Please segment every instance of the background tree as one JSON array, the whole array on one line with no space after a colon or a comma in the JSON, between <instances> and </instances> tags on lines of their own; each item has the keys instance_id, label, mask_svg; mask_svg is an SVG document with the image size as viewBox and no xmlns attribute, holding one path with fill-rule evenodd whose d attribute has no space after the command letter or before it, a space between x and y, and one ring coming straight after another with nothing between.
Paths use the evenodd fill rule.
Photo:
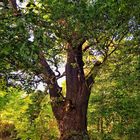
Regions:
<instances>
[{"instance_id":1,"label":"background tree","mask_svg":"<svg viewBox=\"0 0 140 140\"><path fill-rule=\"evenodd\" d=\"M98 139L139 139L139 127L138 129L139 121L139 109L140 111L139 102L139 76L140 72L139 67L139 60L140 56L138 52L139 52L139 46L130 49L128 48L130 47L126 46L124 47L120 47L109 59L100 71L98 76L96 77L96 81L94 86L93 93L91 96L89 107L89 121L91 125L92 123L90 130L93 134L92 135ZM130 43L132 40L128 42L130 46Z\"/></svg>"},{"instance_id":2,"label":"background tree","mask_svg":"<svg viewBox=\"0 0 140 140\"><path fill-rule=\"evenodd\" d=\"M60 137L61 140L74 139L88 139L87 128L87 110L90 93L96 76L102 66L111 54L117 50L121 46L125 46L129 40L133 39L136 46L139 41L137 37L139 33L139 4L138 0L134 2L130 1L117 1L111 0L103 2L99 0L95 1L84 0L76 1L57 1L53 0L51 1L47 0L42 2L38 0L36 3L29 3L23 11L23 14L19 17L12 16L11 11L1 10L1 18L3 21L0 25L1 46L0 56L1 60L0 65L0 72L2 77L6 79L7 85L19 86L27 91L35 89L40 81L46 84L46 93L49 93L51 100L52 110L57 121L61 136ZM58 67L63 64L66 60L65 73L66 78L66 94L65 96L61 93L62 89L58 84L58 79L64 75L58 71ZM87 59L87 55L91 56Z\"/></svg>"}]
</instances>

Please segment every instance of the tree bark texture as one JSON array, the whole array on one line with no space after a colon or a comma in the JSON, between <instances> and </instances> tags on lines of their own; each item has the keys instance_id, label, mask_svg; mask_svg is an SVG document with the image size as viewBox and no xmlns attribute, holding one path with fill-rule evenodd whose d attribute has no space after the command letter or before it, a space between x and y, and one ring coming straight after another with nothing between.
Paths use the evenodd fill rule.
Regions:
<instances>
[{"instance_id":1,"label":"tree bark texture","mask_svg":"<svg viewBox=\"0 0 140 140\"><path fill-rule=\"evenodd\" d=\"M89 140L89 137L87 131L87 112L88 104L91 88L91 84L93 84L94 80L91 73L86 79L83 68L84 64L82 57L82 44L84 43L80 43L77 48L73 48L71 44L67 44L67 61L65 69L66 75L66 97L60 98L61 97L60 88L58 85L55 75L45 60L42 53L40 55L40 64L43 66L44 70L43 72L46 80L46 82L49 86L49 90L50 96L52 100L52 109L55 117L58 123L58 125L60 132L60 140ZM96 72L94 73L94 77Z\"/></svg>"},{"instance_id":2,"label":"tree bark texture","mask_svg":"<svg viewBox=\"0 0 140 140\"><path fill-rule=\"evenodd\" d=\"M61 136L60 135L60 140L82 140L86 139L88 140L87 127L87 117L86 119L87 114L87 110L89 97L90 91L87 85L83 69L84 64L82 60L82 50L81 46L75 49L69 44L68 43L67 50L67 55L66 74L66 97L65 99L58 109L55 105L54 110L53 110L57 120ZM57 108L57 112L56 109L56 107ZM57 114L55 113L58 112Z\"/></svg>"}]
</instances>

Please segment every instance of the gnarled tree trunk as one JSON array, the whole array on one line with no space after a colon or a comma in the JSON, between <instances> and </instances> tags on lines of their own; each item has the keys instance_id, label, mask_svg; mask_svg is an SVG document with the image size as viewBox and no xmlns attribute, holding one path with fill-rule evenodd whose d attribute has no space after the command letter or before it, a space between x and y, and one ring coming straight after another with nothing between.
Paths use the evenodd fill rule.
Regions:
<instances>
[{"instance_id":1,"label":"gnarled tree trunk","mask_svg":"<svg viewBox=\"0 0 140 140\"><path fill-rule=\"evenodd\" d=\"M88 100L88 96L86 97L84 98L84 95L83 97L82 96L82 94L87 94L89 93L84 85L81 85L82 89L82 90L79 94L79 98L77 95L76 103L73 103L72 100L68 99L67 99L61 104L60 105L62 107L59 107L59 105L54 106L53 107L53 111L58 122L58 124L60 132L61 135L60 140L82 140L86 138L88 140L87 127L87 117L86 119L87 112ZM84 99L81 99L81 97L82 97ZM86 98L86 101L85 99Z\"/></svg>"},{"instance_id":2,"label":"gnarled tree trunk","mask_svg":"<svg viewBox=\"0 0 140 140\"><path fill-rule=\"evenodd\" d=\"M87 126L87 117L86 119L87 109L86 104L82 104L84 105L78 105L76 106L72 109L66 110L64 114L63 115L62 119L58 121L59 127L59 128L61 135L60 140L70 140L68 139L72 140L76 139L77 140L82 140L86 138L88 140L89 138L88 139Z\"/></svg>"},{"instance_id":3,"label":"gnarled tree trunk","mask_svg":"<svg viewBox=\"0 0 140 140\"><path fill-rule=\"evenodd\" d=\"M46 82L50 88L49 89L50 95L52 102L52 109L55 117L58 123L58 125L60 132L60 140L89 140L89 137L87 131L87 114L88 102L91 89L91 85L95 82L94 81L93 75L95 77L97 70L95 69L94 68L95 72L92 71L86 78L84 72L83 67L84 65L82 57L83 53L82 48L82 46L84 42L82 42L82 43L77 46L79 47L73 48L70 42L67 46L67 58L66 71L65 69L66 75L66 97L62 97L61 91L59 86L58 86L55 74L53 72L45 60L42 53L40 55L40 62L44 68L44 75L46 78Z\"/></svg>"},{"instance_id":4,"label":"gnarled tree trunk","mask_svg":"<svg viewBox=\"0 0 140 140\"><path fill-rule=\"evenodd\" d=\"M66 74L66 96L65 100L61 104L61 108L58 109L57 106L53 107L54 108L53 111L55 115L58 122L58 124L61 136L60 135L60 140L78 140L89 139L87 131L87 112L88 102L89 98L90 90L86 81L83 69L83 66L84 64L82 60L82 49L80 45L78 48L74 49L68 43L67 50L67 55Z\"/></svg>"}]
</instances>

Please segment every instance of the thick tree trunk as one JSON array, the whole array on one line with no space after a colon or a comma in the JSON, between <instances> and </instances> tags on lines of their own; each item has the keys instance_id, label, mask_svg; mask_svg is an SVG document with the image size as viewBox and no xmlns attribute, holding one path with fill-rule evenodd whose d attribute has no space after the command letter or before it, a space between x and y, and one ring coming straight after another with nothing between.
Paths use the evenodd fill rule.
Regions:
<instances>
[{"instance_id":1,"label":"thick tree trunk","mask_svg":"<svg viewBox=\"0 0 140 140\"><path fill-rule=\"evenodd\" d=\"M94 83L94 78L92 77L95 77L97 73L99 65L96 65L96 67L94 67L94 72L92 69L91 71L87 77L85 77L84 70L83 68L84 64L82 57L83 53L82 48L84 41L83 41L75 48L69 43L68 42L67 49L67 62L65 71L66 73L66 95L65 99L64 96L62 99L61 89L58 85L55 74L54 73L51 69L48 64L45 60L43 53L40 53L40 63L43 68L43 72L46 82L49 87L49 91L52 102L52 109L55 117L58 123L58 125L60 132L60 140L89 140L89 137L87 131L87 112L89 97L91 89L92 84Z\"/></svg>"},{"instance_id":2,"label":"thick tree trunk","mask_svg":"<svg viewBox=\"0 0 140 140\"><path fill-rule=\"evenodd\" d=\"M73 103L68 101L65 105L64 109L65 109L62 120L59 121L59 128L61 133L61 137L60 140L82 140L86 139L88 140L87 125L87 113L88 101L87 96L84 100L84 97L82 101L82 99L80 99L82 97L79 97L79 99L76 103L77 104L73 104ZM81 95L86 93L81 92ZM89 95L88 94L88 92L85 94ZM85 88L84 86L83 88ZM85 91L84 89L83 91Z\"/></svg>"},{"instance_id":3,"label":"thick tree trunk","mask_svg":"<svg viewBox=\"0 0 140 140\"><path fill-rule=\"evenodd\" d=\"M53 107L53 111L58 123L59 128L60 132L60 140L89 140L88 134L87 131L87 110L89 97L90 91L86 82L84 73L83 69L82 52L81 46L75 49L68 45L67 48L68 49L67 54L66 74L66 98L60 106L58 108L57 106Z\"/></svg>"},{"instance_id":4,"label":"thick tree trunk","mask_svg":"<svg viewBox=\"0 0 140 140\"><path fill-rule=\"evenodd\" d=\"M80 107L79 110L74 110L70 112L66 113L61 121L59 121L59 129L61 134L60 139L61 140L86 140L84 139L89 140L87 132L87 127L86 123L87 119L85 117L85 112L82 112L82 110Z\"/></svg>"},{"instance_id":5,"label":"thick tree trunk","mask_svg":"<svg viewBox=\"0 0 140 140\"><path fill-rule=\"evenodd\" d=\"M76 104L73 104L71 100L67 99L59 104L56 105L53 105L53 111L56 118L57 119L58 125L60 131L60 140L89 140L88 133L87 133L87 107L88 107L88 98L89 96L88 95L89 92L88 91L86 92L86 89L85 89L86 87L83 85L83 90L82 90L84 93L81 92L81 94L78 95L81 95L81 97L79 96L79 99L78 98ZM82 97L83 94L85 94L85 93L87 94L87 97L85 97L84 96ZM80 98L82 97L83 99Z\"/></svg>"}]
</instances>

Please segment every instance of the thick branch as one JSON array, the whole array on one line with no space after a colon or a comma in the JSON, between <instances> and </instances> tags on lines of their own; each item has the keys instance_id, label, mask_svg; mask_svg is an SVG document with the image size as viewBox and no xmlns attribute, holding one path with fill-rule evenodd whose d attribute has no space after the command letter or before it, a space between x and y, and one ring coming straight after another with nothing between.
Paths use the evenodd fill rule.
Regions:
<instances>
[{"instance_id":1,"label":"thick branch","mask_svg":"<svg viewBox=\"0 0 140 140\"><path fill-rule=\"evenodd\" d=\"M46 82L49 88L49 92L51 97L60 97L60 91L61 89L58 85L55 74L54 73L47 62L44 56L43 52L40 51L39 57L40 61L40 64L43 70L42 72L44 76Z\"/></svg>"},{"instance_id":2,"label":"thick branch","mask_svg":"<svg viewBox=\"0 0 140 140\"><path fill-rule=\"evenodd\" d=\"M98 72L100 69L102 64L105 63L105 62L110 55L114 53L112 52L115 52L118 47L117 47L113 49L109 54L105 56L102 62L98 61L94 64L93 68L91 68L91 70L87 76L86 81L87 81L87 85L88 85L90 89L91 87L94 82L95 77L97 76Z\"/></svg>"},{"instance_id":3,"label":"thick branch","mask_svg":"<svg viewBox=\"0 0 140 140\"><path fill-rule=\"evenodd\" d=\"M105 62L109 56L110 57L119 47L119 45L120 43L128 32L129 31L124 31L122 34L122 35L118 41L118 43L116 44L113 43L113 39L116 37L113 36L110 42L107 46L106 49L107 47L105 54L107 55L104 55L104 58L102 62L97 61L94 65L93 67L87 76L86 81L89 87L90 88L94 82L94 80L98 72L101 67L102 64L105 63ZM108 48L112 43L114 48L110 53L108 53L109 49Z\"/></svg>"},{"instance_id":4,"label":"thick branch","mask_svg":"<svg viewBox=\"0 0 140 140\"><path fill-rule=\"evenodd\" d=\"M74 97L78 89L78 81L77 83L78 79L78 70L76 64L75 58L75 54L73 49L71 45L69 44L67 44L67 62L65 70L66 72L66 98L71 99L73 98L71 97Z\"/></svg>"},{"instance_id":5,"label":"thick branch","mask_svg":"<svg viewBox=\"0 0 140 140\"><path fill-rule=\"evenodd\" d=\"M84 64L82 58L82 46L85 41L85 39L83 42L82 40L76 48L72 48L74 47L70 44L71 43L67 44L67 56L66 73L66 87L67 92L66 96L68 99L72 99L73 101L74 102L75 102L77 95L79 92L79 88L83 82L85 78L84 77L84 73L83 68Z\"/></svg>"},{"instance_id":6,"label":"thick branch","mask_svg":"<svg viewBox=\"0 0 140 140\"><path fill-rule=\"evenodd\" d=\"M100 68L100 66L103 64L101 62L97 61L94 65L94 66L86 77L86 81L87 85L89 88L90 90L92 86L92 85L94 82L96 76Z\"/></svg>"}]
</instances>

